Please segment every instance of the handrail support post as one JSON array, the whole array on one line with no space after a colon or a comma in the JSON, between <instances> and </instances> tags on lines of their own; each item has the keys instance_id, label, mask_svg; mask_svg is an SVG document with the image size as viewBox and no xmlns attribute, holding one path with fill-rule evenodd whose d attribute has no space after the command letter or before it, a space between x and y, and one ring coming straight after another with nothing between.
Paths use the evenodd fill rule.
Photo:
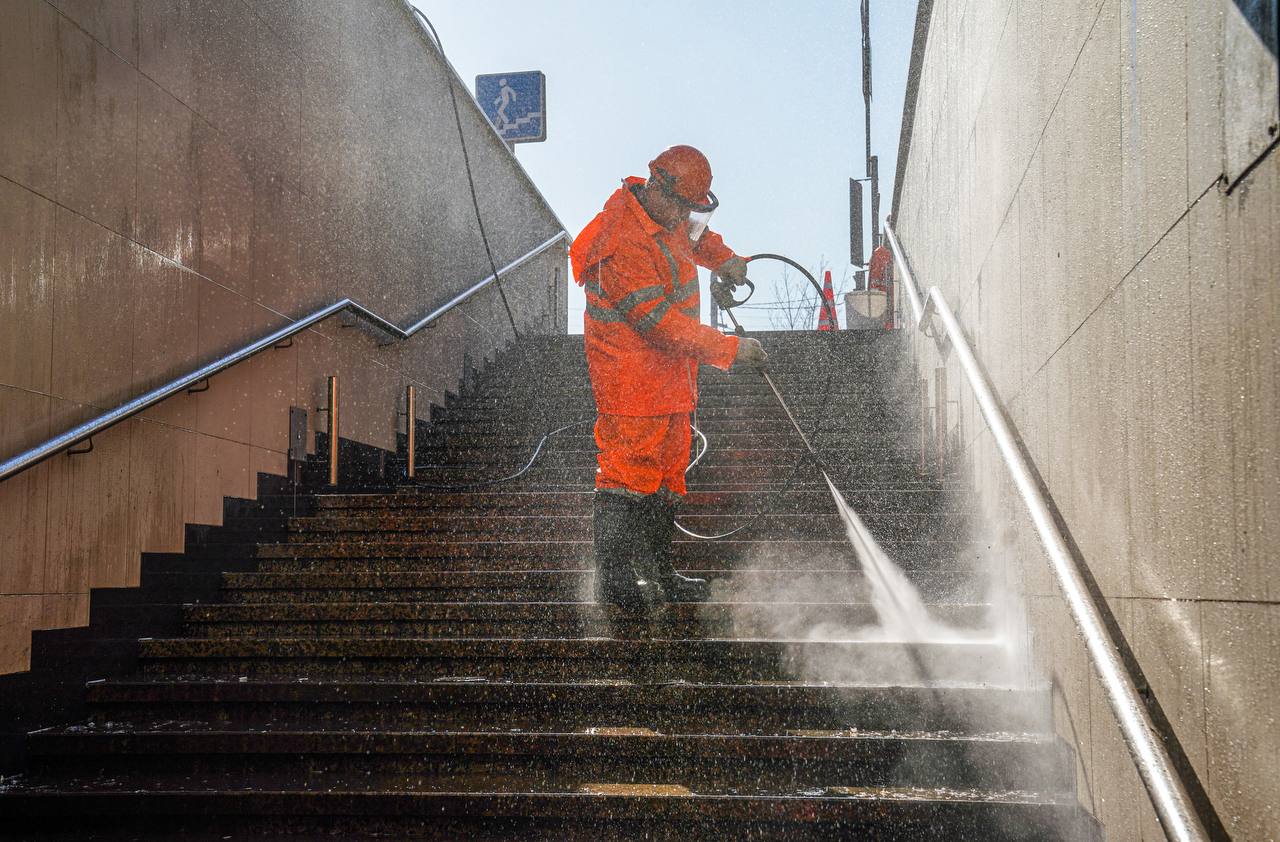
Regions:
<instances>
[{"instance_id":1,"label":"handrail support post","mask_svg":"<svg viewBox=\"0 0 1280 842\"><path fill-rule=\"evenodd\" d=\"M404 413L406 421L406 479L413 480L416 476L416 389L414 385L407 385L405 392L405 408Z\"/></svg>"},{"instance_id":2,"label":"handrail support post","mask_svg":"<svg viewBox=\"0 0 1280 842\"><path fill-rule=\"evenodd\" d=\"M942 481L946 472L948 417L947 384L946 366L935 367L935 412L936 416L935 427L936 468L938 479Z\"/></svg>"},{"instance_id":3,"label":"handrail support post","mask_svg":"<svg viewBox=\"0 0 1280 842\"><path fill-rule=\"evenodd\" d=\"M328 486L338 486L339 478L339 384L337 375L327 376L327 405L325 410L328 415L328 428L327 432L328 444Z\"/></svg>"}]
</instances>

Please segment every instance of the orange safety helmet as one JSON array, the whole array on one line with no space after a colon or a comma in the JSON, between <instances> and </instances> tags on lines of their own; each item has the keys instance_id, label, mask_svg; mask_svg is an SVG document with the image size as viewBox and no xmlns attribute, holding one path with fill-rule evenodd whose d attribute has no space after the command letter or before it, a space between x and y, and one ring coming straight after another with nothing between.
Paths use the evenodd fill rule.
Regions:
<instances>
[{"instance_id":1,"label":"orange safety helmet","mask_svg":"<svg viewBox=\"0 0 1280 842\"><path fill-rule=\"evenodd\" d=\"M697 149L688 145L674 145L665 150L649 163L650 174L665 194L692 210L707 214L719 204L710 189L712 174L708 159Z\"/></svg>"}]
</instances>

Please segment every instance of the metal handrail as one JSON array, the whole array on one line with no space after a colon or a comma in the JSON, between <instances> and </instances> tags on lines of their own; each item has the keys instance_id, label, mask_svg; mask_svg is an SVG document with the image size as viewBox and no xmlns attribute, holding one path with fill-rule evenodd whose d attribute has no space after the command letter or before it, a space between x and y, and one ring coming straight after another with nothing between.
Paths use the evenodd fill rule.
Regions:
<instances>
[{"instance_id":1,"label":"metal handrail","mask_svg":"<svg viewBox=\"0 0 1280 842\"><path fill-rule=\"evenodd\" d=\"M937 286L932 286L923 300L895 232L886 224L886 230L900 276L915 316L915 328L924 332L932 314L936 314L974 392L977 403L1033 521L1071 613L1083 637L1094 668L1167 837L1180 842L1210 839L1132 677L1119 653L1119 649L1086 582L1081 561L1074 556L1063 533L1055 523L1048 500L1035 478L1030 459L1020 444L986 374L980 366L950 306Z\"/></svg>"},{"instance_id":2,"label":"metal handrail","mask_svg":"<svg viewBox=\"0 0 1280 842\"><path fill-rule=\"evenodd\" d=\"M545 252L558 242L569 239L568 233L563 230L493 274L488 275L408 327L401 328L350 298L341 299L270 333L259 339L75 427L19 454L0 464L0 483L147 409L172 395L189 388L281 342L342 311L349 311L398 340L407 339L506 274Z\"/></svg>"}]
</instances>

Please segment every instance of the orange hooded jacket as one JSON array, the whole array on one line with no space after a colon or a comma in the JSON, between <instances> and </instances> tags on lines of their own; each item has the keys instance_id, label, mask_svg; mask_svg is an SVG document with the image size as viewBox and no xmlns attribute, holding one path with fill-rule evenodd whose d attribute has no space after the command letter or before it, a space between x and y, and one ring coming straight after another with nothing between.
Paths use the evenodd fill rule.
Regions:
<instances>
[{"instance_id":1,"label":"orange hooded jacket","mask_svg":"<svg viewBox=\"0 0 1280 842\"><path fill-rule=\"evenodd\" d=\"M696 245L689 241L685 222L670 232L652 220L638 201L634 188L645 183L643 178L629 177L573 242L570 254L575 279L585 289L587 300L584 328L587 360L598 413L627 416L659 416L692 411L697 401L697 367L702 362L727 370L737 353L738 340L701 323L697 265L714 269L735 255L717 234L706 230Z\"/></svg>"}]
</instances>

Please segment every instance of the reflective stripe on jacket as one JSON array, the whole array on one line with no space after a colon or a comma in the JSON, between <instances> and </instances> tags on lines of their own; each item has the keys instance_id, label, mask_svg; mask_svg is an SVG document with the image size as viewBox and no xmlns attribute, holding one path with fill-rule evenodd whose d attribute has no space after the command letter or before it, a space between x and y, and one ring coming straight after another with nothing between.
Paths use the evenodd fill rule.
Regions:
<instances>
[{"instance_id":1,"label":"reflective stripe on jacket","mask_svg":"<svg viewBox=\"0 0 1280 842\"><path fill-rule=\"evenodd\" d=\"M735 255L715 233L706 230L695 248L688 238L684 223L671 232L652 221L632 191L645 180L632 176L609 198L604 208L575 239L570 254L575 277L584 288L587 300L584 328L587 359L598 412L631 416L656 416L691 411L696 403L697 365L704 362L727 370L736 355L738 339L701 324L697 264L713 269Z\"/></svg>"}]
</instances>

